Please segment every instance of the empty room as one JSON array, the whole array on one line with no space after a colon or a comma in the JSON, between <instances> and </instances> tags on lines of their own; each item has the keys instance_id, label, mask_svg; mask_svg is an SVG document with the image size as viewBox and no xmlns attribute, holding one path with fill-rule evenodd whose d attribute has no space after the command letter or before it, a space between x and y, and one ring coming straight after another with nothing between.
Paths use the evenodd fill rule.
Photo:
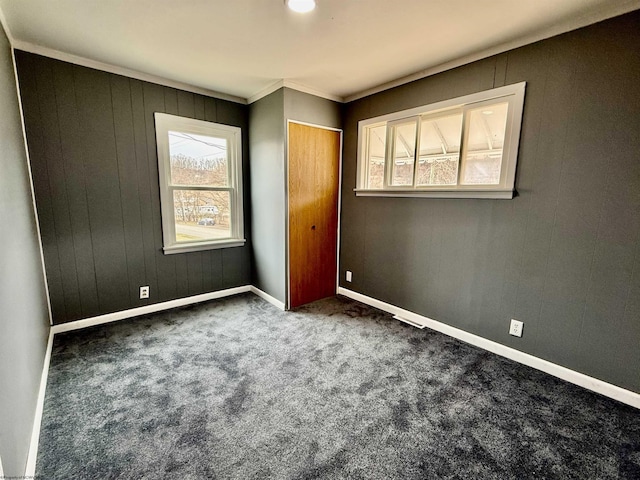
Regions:
<instances>
[{"instance_id":1,"label":"empty room","mask_svg":"<svg viewBox=\"0 0 640 480\"><path fill-rule=\"evenodd\" d=\"M103 0L0 0L0 475L0 479L640 479L640 0Z\"/></svg>"}]
</instances>

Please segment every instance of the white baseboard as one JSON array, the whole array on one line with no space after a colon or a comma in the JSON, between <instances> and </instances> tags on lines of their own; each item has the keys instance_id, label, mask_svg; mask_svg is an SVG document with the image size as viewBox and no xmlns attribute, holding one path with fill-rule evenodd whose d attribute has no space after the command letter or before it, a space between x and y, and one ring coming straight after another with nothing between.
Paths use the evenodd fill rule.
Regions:
<instances>
[{"instance_id":1,"label":"white baseboard","mask_svg":"<svg viewBox=\"0 0 640 480\"><path fill-rule=\"evenodd\" d=\"M80 329L133 317L147 314L178 307L202 302L252 291L251 286L247 285L209 293L182 298L121 311L80 320L52 326L51 332L55 334Z\"/></svg>"},{"instance_id":2,"label":"white baseboard","mask_svg":"<svg viewBox=\"0 0 640 480\"><path fill-rule=\"evenodd\" d=\"M48 375L51 357L54 334L51 328L49 334L48 341L44 360L36 406L35 414L31 436L31 440L27 460L25 472L25 478L35 478L36 464L39 440L43 411ZM0 478L2 478L2 472L0 467Z\"/></svg>"},{"instance_id":3,"label":"white baseboard","mask_svg":"<svg viewBox=\"0 0 640 480\"><path fill-rule=\"evenodd\" d=\"M451 326L362 294L344 288L339 286L338 293L345 296L374 307L409 320L465 342L531 367L587 389L640 409L640 394L622 388L523 352Z\"/></svg>"},{"instance_id":4,"label":"white baseboard","mask_svg":"<svg viewBox=\"0 0 640 480\"><path fill-rule=\"evenodd\" d=\"M424 326L539 370L637 408L640 408L640 394L613 385L495 342L373 298L344 288L339 287L337 293L390 313L419 326ZM55 334L111 322L177 307L247 292L251 292L284 311L286 305L270 295L253 286L243 286L229 289L150 305L53 326L50 332L43 368L25 476L29 478L35 475L36 461L44 401L53 340ZM0 478L2 478L2 465L0 459Z\"/></svg>"},{"instance_id":5,"label":"white baseboard","mask_svg":"<svg viewBox=\"0 0 640 480\"><path fill-rule=\"evenodd\" d=\"M261 290L254 286L251 286L250 289L251 292L265 300L275 306L281 310L285 311L285 304L274 297Z\"/></svg>"}]
</instances>

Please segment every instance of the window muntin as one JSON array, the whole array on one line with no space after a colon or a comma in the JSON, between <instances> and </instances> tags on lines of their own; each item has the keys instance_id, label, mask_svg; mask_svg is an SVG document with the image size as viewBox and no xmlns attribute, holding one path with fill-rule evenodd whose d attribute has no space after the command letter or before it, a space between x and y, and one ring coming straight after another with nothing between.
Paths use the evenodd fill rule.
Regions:
<instances>
[{"instance_id":1,"label":"window muntin","mask_svg":"<svg viewBox=\"0 0 640 480\"><path fill-rule=\"evenodd\" d=\"M384 123L383 125L374 125L368 128L366 143L367 159L366 163L367 167L366 182L369 189L382 189L384 186L384 175L387 127Z\"/></svg>"},{"instance_id":2,"label":"window muntin","mask_svg":"<svg viewBox=\"0 0 640 480\"><path fill-rule=\"evenodd\" d=\"M506 130L506 124L509 102L496 103L492 102L467 111L465 129L465 149L462 166L461 184L470 185L500 185L504 142Z\"/></svg>"},{"instance_id":3,"label":"window muntin","mask_svg":"<svg viewBox=\"0 0 640 480\"><path fill-rule=\"evenodd\" d=\"M243 245L245 241L243 234L241 151L241 133L240 128L160 113L155 113L158 151L164 250L167 254Z\"/></svg>"},{"instance_id":4,"label":"window muntin","mask_svg":"<svg viewBox=\"0 0 640 480\"><path fill-rule=\"evenodd\" d=\"M457 180L462 127L462 111L454 111L439 115L424 116L421 121L420 136L420 152L416 182L416 186L438 186L455 185Z\"/></svg>"},{"instance_id":5,"label":"window muntin","mask_svg":"<svg viewBox=\"0 0 640 480\"><path fill-rule=\"evenodd\" d=\"M516 84L379 117L359 122L358 177L356 195L463 197L494 198L513 198L515 171L524 99L525 83Z\"/></svg>"},{"instance_id":6,"label":"window muntin","mask_svg":"<svg viewBox=\"0 0 640 480\"><path fill-rule=\"evenodd\" d=\"M391 157L393 161L390 163L391 171L391 186L404 186L413 184L413 178L416 147L417 119L412 119L414 120L397 122L389 125Z\"/></svg>"}]
</instances>

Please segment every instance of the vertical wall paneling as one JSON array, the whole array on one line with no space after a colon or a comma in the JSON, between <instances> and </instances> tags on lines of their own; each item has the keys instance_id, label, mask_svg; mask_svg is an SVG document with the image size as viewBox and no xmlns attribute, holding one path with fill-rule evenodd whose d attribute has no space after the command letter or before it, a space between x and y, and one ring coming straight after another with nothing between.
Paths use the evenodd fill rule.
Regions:
<instances>
[{"instance_id":1,"label":"vertical wall paneling","mask_svg":"<svg viewBox=\"0 0 640 480\"><path fill-rule=\"evenodd\" d=\"M128 78L117 76L111 76L111 87L117 158L126 253L128 278L128 290L131 305L139 306L144 305L145 300L139 300L139 287L146 284L146 275L144 253L144 241L142 229L141 212L139 201L138 174L134 132L130 82Z\"/></svg>"},{"instance_id":2,"label":"vertical wall paneling","mask_svg":"<svg viewBox=\"0 0 640 480\"><path fill-rule=\"evenodd\" d=\"M73 67L69 65L64 65L59 68L52 68L63 165L65 174L65 184L69 199L68 207L73 235L73 241L82 317L92 316L97 314L99 307L94 260L94 253L91 235L82 234L91 231L89 216L89 207L86 194L86 167L83 161L82 147L83 141L79 125Z\"/></svg>"},{"instance_id":3,"label":"vertical wall paneling","mask_svg":"<svg viewBox=\"0 0 640 480\"><path fill-rule=\"evenodd\" d=\"M56 104L55 93L50 87L53 83L53 78L51 61L44 61L36 64L33 73L36 77L38 98L40 109L40 125L43 134L44 152L51 202L61 276L65 309L67 317L73 319L81 318L81 311L79 289L77 275L75 253L67 195L64 166L61 149Z\"/></svg>"},{"instance_id":4,"label":"vertical wall paneling","mask_svg":"<svg viewBox=\"0 0 640 480\"><path fill-rule=\"evenodd\" d=\"M205 101L204 97L197 95L193 95L194 111L194 118L200 120L205 120Z\"/></svg>"},{"instance_id":5,"label":"vertical wall paneling","mask_svg":"<svg viewBox=\"0 0 640 480\"><path fill-rule=\"evenodd\" d=\"M51 193L49 186L49 178L46 161L47 157L44 147L44 134L40 119L40 113L39 98L33 58L17 50L15 54L19 71L24 79L21 83L21 91L26 133L29 139L29 146L35 196L38 200L38 217L44 254L46 275L53 318L67 318L64 300L64 294L55 226Z\"/></svg>"},{"instance_id":6,"label":"vertical wall paneling","mask_svg":"<svg viewBox=\"0 0 640 480\"><path fill-rule=\"evenodd\" d=\"M216 99L211 98L207 96L204 100L204 120L212 122L217 122L217 112Z\"/></svg>"},{"instance_id":7,"label":"vertical wall paneling","mask_svg":"<svg viewBox=\"0 0 640 480\"><path fill-rule=\"evenodd\" d=\"M156 259L158 254L155 248L155 239L153 218L154 214L151 201L152 190L149 172L149 162L147 146L147 136L143 89L143 82L136 80L130 79L131 98L136 160L136 165L138 188L138 205L140 209L141 219L142 238L144 253L145 275L145 285L149 285L151 295L159 294L158 281L158 268Z\"/></svg>"},{"instance_id":8,"label":"vertical wall paneling","mask_svg":"<svg viewBox=\"0 0 640 480\"><path fill-rule=\"evenodd\" d=\"M143 83L143 93L145 113L146 139L150 192L149 199L153 212L158 212L160 208L160 197L158 176L157 149L155 138L155 129L154 112L165 112L165 87L148 83ZM152 215L153 223L154 245L156 256L158 290L157 294L162 298L178 298L178 284L183 285L188 281L181 270L178 278L175 255L161 255L163 245L161 219L160 215ZM184 291L186 297L186 289L181 289ZM185 262L181 258L180 263ZM153 298L153 292L150 297Z\"/></svg>"},{"instance_id":9,"label":"vertical wall paneling","mask_svg":"<svg viewBox=\"0 0 640 480\"><path fill-rule=\"evenodd\" d=\"M229 248L222 251L221 266L222 264L222 280L223 288L233 288L242 284L242 279L250 272L246 260L238 248Z\"/></svg>"},{"instance_id":10,"label":"vertical wall paneling","mask_svg":"<svg viewBox=\"0 0 640 480\"><path fill-rule=\"evenodd\" d=\"M598 68L598 74L593 76L594 83L593 90L605 93L609 114L599 118L596 128L602 128L600 139L608 145L596 152L601 156L597 166L600 196L597 212L598 220L594 246L581 321L579 360L599 375L613 375L617 382L623 381L626 374L623 369L610 372L609 365L601 360L608 357L618 365L638 365L640 338L640 321L630 321L625 315L634 299L628 295L633 286L634 265L640 242L640 166L638 158L640 150L639 130L640 88L638 81L640 74L640 41L637 41L638 22L621 22L613 32L607 32L609 43L595 42L590 56L597 66L589 65L589 71ZM636 39L630 42L629 37Z\"/></svg>"},{"instance_id":11,"label":"vertical wall paneling","mask_svg":"<svg viewBox=\"0 0 640 480\"><path fill-rule=\"evenodd\" d=\"M640 86L640 10L407 84L347 104L344 111L345 131L340 286L368 295L619 386L640 393L640 377L637 372L640 350L638 255L640 251L640 139ZM517 196L512 200L362 198L354 196L357 149L357 121L522 80L527 82L516 182ZM525 322L522 339L507 335L511 317ZM344 281L344 270L353 270L354 282Z\"/></svg>"},{"instance_id":12,"label":"vertical wall paneling","mask_svg":"<svg viewBox=\"0 0 640 480\"><path fill-rule=\"evenodd\" d=\"M83 140L83 149L82 153L86 171L86 193L89 209L91 235L94 252L95 275L98 288L98 297L101 310L114 311L125 309L130 305L127 272L120 267L126 264L126 253L119 177L116 151L110 81L110 74L74 66L74 78L78 108L79 127Z\"/></svg>"},{"instance_id":13,"label":"vertical wall paneling","mask_svg":"<svg viewBox=\"0 0 640 480\"><path fill-rule=\"evenodd\" d=\"M354 235L350 232L365 231L369 222L375 220L375 209L379 202L366 197L356 197L353 191L356 181L356 173L355 164L347 158L349 154L353 155L353 146L357 146L357 122L361 119L373 116L370 111L368 97L360 101L350 104L344 109L343 120L344 129L343 142L342 186L341 199L339 263L339 284L344 287L346 271L354 272L352 282L346 284L346 288L351 288L357 291L371 291L372 285L366 285L369 277L364 273L367 266L364 261L368 247L366 236L360 242L352 241Z\"/></svg>"},{"instance_id":14,"label":"vertical wall paneling","mask_svg":"<svg viewBox=\"0 0 640 480\"><path fill-rule=\"evenodd\" d=\"M536 348L548 357L560 362L567 359L555 357L554 351L559 350L555 340L559 328L549 328L545 325L547 316L540 318L543 294L546 282L549 254L561 187L561 177L564 161L564 146L566 142L568 127L576 97L573 93L573 86L576 64L576 56L571 48L555 48L556 41L551 41L543 63L541 54L537 55L536 71L544 68L545 72L543 99L539 103L542 111L537 132L537 138L529 138L530 143L535 144L535 165L529 176L536 190L529 197L530 204L525 231L525 241L514 305L515 318L529 318L536 319L529 328L536 339ZM523 61L520 67L526 71L530 69ZM521 78L522 73L514 78Z\"/></svg>"},{"instance_id":15,"label":"vertical wall paneling","mask_svg":"<svg viewBox=\"0 0 640 480\"><path fill-rule=\"evenodd\" d=\"M493 88L497 88L506 85L506 77L508 61L508 52L500 55L495 56L495 68L494 73Z\"/></svg>"},{"instance_id":16,"label":"vertical wall paneling","mask_svg":"<svg viewBox=\"0 0 640 480\"><path fill-rule=\"evenodd\" d=\"M140 306L250 283L250 246L165 256L163 250L154 112L163 112L213 121L223 117L225 123L243 128L243 137L247 135L247 106L214 99L18 51L16 55L29 149L47 273L49 279L54 323L61 323ZM150 300L140 300L138 288L149 284L151 292ZM243 146L244 166L248 170L248 150L246 142ZM249 216L250 204L245 198L245 217Z\"/></svg>"}]
</instances>

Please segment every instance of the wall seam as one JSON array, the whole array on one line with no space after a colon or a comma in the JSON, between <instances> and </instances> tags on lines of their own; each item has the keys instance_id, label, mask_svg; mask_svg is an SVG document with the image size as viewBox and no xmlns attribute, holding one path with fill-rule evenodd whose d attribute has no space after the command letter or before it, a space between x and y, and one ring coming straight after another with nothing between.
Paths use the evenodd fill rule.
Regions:
<instances>
[{"instance_id":1,"label":"wall seam","mask_svg":"<svg viewBox=\"0 0 640 480\"><path fill-rule=\"evenodd\" d=\"M71 242L73 246L74 254L74 259L73 263L75 272L76 283L78 286L77 293L81 316L83 314L82 296L80 293L80 284L77 265L76 244L76 235L74 229L74 224L69 206L70 201L69 196L67 176L67 168L64 148L62 142L62 137L59 112L58 103L58 95L55 86L55 72L51 67L52 87L54 100L56 107L55 113L57 126L57 138L59 145L61 160L61 164L64 175L64 188L67 207L66 209L68 214L71 233Z\"/></svg>"},{"instance_id":2,"label":"wall seam","mask_svg":"<svg viewBox=\"0 0 640 480\"><path fill-rule=\"evenodd\" d=\"M100 309L100 294L98 284L96 269L93 236L93 231L89 206L90 205L87 188L85 164L83 160L82 165L82 175L83 189L85 200L87 207L87 221L89 229L89 236L88 236L91 247L91 251L93 279L96 290L96 296L97 308ZM76 118L79 122L78 105L79 104L77 95L76 74L77 66L73 65L71 68L73 83L74 100L75 102Z\"/></svg>"},{"instance_id":3,"label":"wall seam","mask_svg":"<svg viewBox=\"0 0 640 480\"><path fill-rule=\"evenodd\" d=\"M11 48L11 53L19 112L20 114L22 136L28 173L32 207L38 241L43 279L48 310L49 322L49 326L53 325L53 316L48 281L46 273L46 266L44 256L44 251L40 226L35 196L35 191L29 151L27 143L26 132L26 127L20 89L20 85L18 80L17 65L15 55L15 49Z\"/></svg>"},{"instance_id":4,"label":"wall seam","mask_svg":"<svg viewBox=\"0 0 640 480\"><path fill-rule=\"evenodd\" d=\"M116 165L116 170L118 174L118 190L120 201L121 224L122 226L124 250L124 255L127 273L127 278L129 305L133 304L131 279L129 273L129 257L126 238L126 231L123 201L122 186L120 180L121 176L120 161L121 161L118 149L118 142L116 130L115 113L115 109L112 85L113 76L109 80L109 90L112 113L111 117L113 128L113 133L114 149Z\"/></svg>"},{"instance_id":5,"label":"wall seam","mask_svg":"<svg viewBox=\"0 0 640 480\"><path fill-rule=\"evenodd\" d=\"M566 171L566 142L571 125L569 119L564 129L564 134L562 140L562 152L560 156L560 160L562 164L556 193L553 219L553 223L551 228L551 232L545 257L545 265L543 278L548 278L549 268L549 258L554 239L557 235L558 212L560 201L560 193L562 189L562 178ZM544 320L542 317L542 311L545 304L545 300L548 289L548 283L545 283L541 293L540 304L538 311L538 324L541 325ZM575 88L571 88L571 98L569 104L569 112L571 113L575 109L576 97L576 92ZM576 76L578 68L578 63L574 60L571 77L573 82Z\"/></svg>"}]
</instances>

